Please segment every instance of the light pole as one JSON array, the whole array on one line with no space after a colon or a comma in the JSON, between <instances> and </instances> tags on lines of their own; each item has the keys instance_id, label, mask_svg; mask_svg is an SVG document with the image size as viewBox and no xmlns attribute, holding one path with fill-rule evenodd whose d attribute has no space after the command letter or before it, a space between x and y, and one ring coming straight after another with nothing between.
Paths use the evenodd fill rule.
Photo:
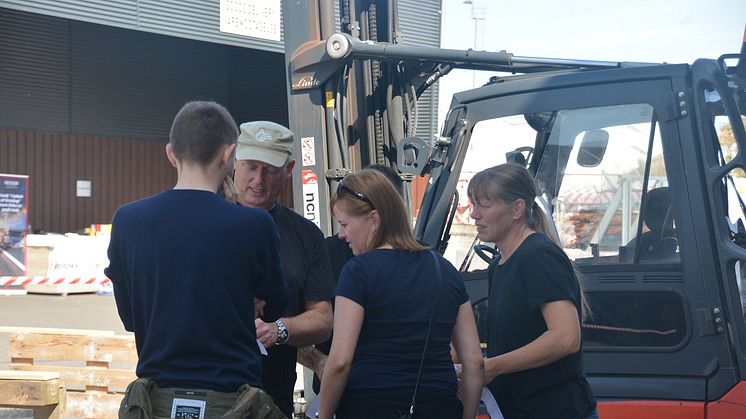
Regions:
<instances>
[{"instance_id":1,"label":"light pole","mask_svg":"<svg viewBox=\"0 0 746 419\"><path fill-rule=\"evenodd\" d=\"M483 39L479 36L480 34L479 27L480 29L480 22L483 22L485 19L484 12L484 8L479 8L476 4L477 0L463 0L463 4L470 5L471 13L471 18L474 22L474 36L473 47L474 51L483 49L483 46L480 45ZM476 87L476 70L472 70L472 87Z\"/></svg>"}]
</instances>

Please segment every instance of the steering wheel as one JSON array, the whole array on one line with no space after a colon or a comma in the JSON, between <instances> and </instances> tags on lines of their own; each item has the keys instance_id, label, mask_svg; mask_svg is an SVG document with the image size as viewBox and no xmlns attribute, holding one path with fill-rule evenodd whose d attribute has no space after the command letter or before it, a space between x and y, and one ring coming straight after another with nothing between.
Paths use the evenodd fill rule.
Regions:
<instances>
[{"instance_id":1,"label":"steering wheel","mask_svg":"<svg viewBox=\"0 0 746 419\"><path fill-rule=\"evenodd\" d=\"M495 260L500 257L500 253L497 249L486 244L478 244L473 246L474 252L483 260L487 263L491 263Z\"/></svg>"}]
</instances>

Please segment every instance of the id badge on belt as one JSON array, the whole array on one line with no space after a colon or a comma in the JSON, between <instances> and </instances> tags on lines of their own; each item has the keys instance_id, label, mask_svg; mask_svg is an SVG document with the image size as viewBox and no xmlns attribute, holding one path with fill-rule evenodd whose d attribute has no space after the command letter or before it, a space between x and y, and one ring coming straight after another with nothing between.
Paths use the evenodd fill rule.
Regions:
<instances>
[{"instance_id":1,"label":"id badge on belt","mask_svg":"<svg viewBox=\"0 0 746 419\"><path fill-rule=\"evenodd\" d=\"M204 419L205 417L206 401L192 399L174 398L172 404L171 419Z\"/></svg>"}]
</instances>

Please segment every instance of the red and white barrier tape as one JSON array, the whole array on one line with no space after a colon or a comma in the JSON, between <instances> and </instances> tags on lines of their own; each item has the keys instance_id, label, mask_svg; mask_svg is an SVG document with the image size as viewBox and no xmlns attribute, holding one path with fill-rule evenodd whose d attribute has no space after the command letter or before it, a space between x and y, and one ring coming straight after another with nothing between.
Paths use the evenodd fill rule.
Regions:
<instances>
[{"instance_id":1,"label":"red and white barrier tape","mask_svg":"<svg viewBox=\"0 0 746 419\"><path fill-rule=\"evenodd\" d=\"M25 286L30 285L90 285L105 284L110 282L110 279L105 277L55 277L33 276L0 276L0 286L21 285Z\"/></svg>"}]
</instances>

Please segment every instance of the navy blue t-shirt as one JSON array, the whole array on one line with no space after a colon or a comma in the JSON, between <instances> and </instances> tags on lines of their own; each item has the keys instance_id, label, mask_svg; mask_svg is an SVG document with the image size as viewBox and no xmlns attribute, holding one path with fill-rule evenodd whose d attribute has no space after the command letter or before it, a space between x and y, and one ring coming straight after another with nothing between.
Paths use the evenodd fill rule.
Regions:
<instances>
[{"instance_id":1,"label":"navy blue t-shirt","mask_svg":"<svg viewBox=\"0 0 746 419\"><path fill-rule=\"evenodd\" d=\"M416 381L436 287L435 265L429 251L410 252L387 249L376 249L353 258L343 268L337 287L337 295L351 299L364 308L364 318L347 384L346 391L413 388ZM456 394L457 383L449 346L452 332L460 306L469 300L464 285L456 269L438 254L442 275L442 283L419 388Z\"/></svg>"},{"instance_id":2,"label":"navy blue t-shirt","mask_svg":"<svg viewBox=\"0 0 746 419\"><path fill-rule=\"evenodd\" d=\"M196 190L169 190L158 195L120 207L113 217L111 239L108 251L110 264L104 272L112 281L119 314L126 330L134 331L139 358L136 371L138 376L152 379L161 387L201 388L233 393L243 384L261 387L261 363L254 322L253 297L267 301L263 319L271 322L282 316L291 293L281 275L278 231L269 214L262 210L243 208L225 201L212 192Z\"/></svg>"}]
</instances>

